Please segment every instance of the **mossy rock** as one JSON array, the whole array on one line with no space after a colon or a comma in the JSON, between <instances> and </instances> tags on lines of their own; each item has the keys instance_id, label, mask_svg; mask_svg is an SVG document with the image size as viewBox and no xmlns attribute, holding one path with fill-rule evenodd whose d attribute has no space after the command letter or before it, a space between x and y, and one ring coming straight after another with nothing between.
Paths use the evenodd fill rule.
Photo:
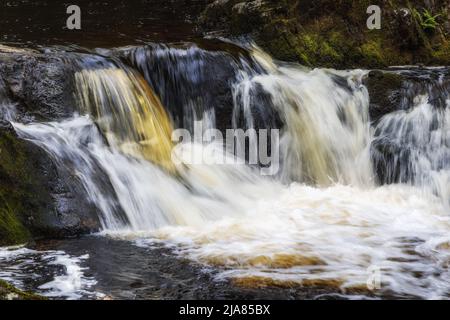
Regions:
<instances>
[{"instance_id":1,"label":"mossy rock","mask_svg":"<svg viewBox=\"0 0 450 320\"><path fill-rule=\"evenodd\" d=\"M30 240L30 234L29 232L18 218L15 212L8 205L3 195L0 192L0 246L4 246L25 243Z\"/></svg>"},{"instance_id":2,"label":"mossy rock","mask_svg":"<svg viewBox=\"0 0 450 320\"><path fill-rule=\"evenodd\" d=\"M0 279L0 300L47 300L47 298L37 294L31 292L23 291Z\"/></svg>"},{"instance_id":3,"label":"mossy rock","mask_svg":"<svg viewBox=\"0 0 450 320\"><path fill-rule=\"evenodd\" d=\"M0 246L19 244L26 242L30 239L30 234L24 226L21 213L24 209L25 197L27 197L27 193L31 191L29 187L32 182L33 175L32 171L27 165L27 161L23 144L14 136L13 129L9 126L2 126L0 129L0 222Z\"/></svg>"},{"instance_id":4,"label":"mossy rock","mask_svg":"<svg viewBox=\"0 0 450 320\"><path fill-rule=\"evenodd\" d=\"M59 168L45 151L31 142L19 138L11 125L4 121L0 123L0 246L21 244L35 238L63 238L93 232L99 230L99 224L97 208L88 201L81 183L64 167Z\"/></svg>"},{"instance_id":5,"label":"mossy rock","mask_svg":"<svg viewBox=\"0 0 450 320\"><path fill-rule=\"evenodd\" d=\"M258 45L280 60L295 61L311 67L356 68L384 68L390 65L406 65L410 64L445 65L450 64L450 56L448 49L450 26L445 20L447 7L444 2L437 1L426 5L422 1L410 0L371 1L367 0L350 1L322 0L297 0L293 1L279 0L264 1L260 0L246 1L217 0L204 11L200 24L205 33L220 30L222 36L233 36L250 35ZM425 32L418 21L414 12L426 10L442 14L434 32ZM366 23L369 16L366 11L370 5L379 5L382 13L381 22L381 30L368 30ZM236 10L236 8L252 8L249 10ZM239 11L239 15L232 13Z\"/></svg>"}]
</instances>

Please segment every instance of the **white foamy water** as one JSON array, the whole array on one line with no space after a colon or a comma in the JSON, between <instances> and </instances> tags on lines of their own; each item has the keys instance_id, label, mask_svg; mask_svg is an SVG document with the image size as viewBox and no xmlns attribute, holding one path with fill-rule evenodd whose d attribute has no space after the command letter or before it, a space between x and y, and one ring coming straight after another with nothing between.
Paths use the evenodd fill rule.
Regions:
<instances>
[{"instance_id":1,"label":"white foamy water","mask_svg":"<svg viewBox=\"0 0 450 320\"><path fill-rule=\"evenodd\" d=\"M280 148L282 165L281 180L286 181L299 181L321 186L339 183L357 185L370 185L374 181L369 149L371 138L371 132L368 113L369 98L367 90L362 84L362 79L366 73L360 69L350 72L339 72L332 70L305 70L295 65L277 67L273 64L269 74L250 76L244 73L235 88L236 109L235 114L242 108L246 121L246 127L254 128L252 102L256 97L257 87L259 86L270 95L271 101L280 118L286 125ZM265 65L271 65L271 61L266 61ZM338 85L337 81L341 81L343 85ZM260 109L268 106L261 105Z\"/></svg>"},{"instance_id":2,"label":"white foamy water","mask_svg":"<svg viewBox=\"0 0 450 320\"><path fill-rule=\"evenodd\" d=\"M82 267L83 261L87 260L90 256L86 255L77 257L68 255L62 251L39 251L33 250L23 247L6 247L0 249L0 279L7 281L19 288L26 290L30 286L34 288L35 284L40 284L35 292L44 296L51 298L70 299L77 299L89 297L93 298L101 296L88 290L97 283L96 280L85 275L86 268Z\"/></svg>"},{"instance_id":3,"label":"white foamy water","mask_svg":"<svg viewBox=\"0 0 450 320\"><path fill-rule=\"evenodd\" d=\"M337 186L320 189L294 183L283 190L274 201L261 200L254 204L254 208L238 218L229 218L197 228L189 227L169 227L161 229L154 233L155 237L179 245L179 253L204 264L222 267L224 271L219 274L219 278L260 276L264 278L297 283L319 283L324 280L331 284L338 283L340 288L365 287L370 275L369 267L381 268L382 293L391 290L399 294L416 295L425 298L447 297L449 281L447 266L450 261L450 218L437 198L425 198L413 188L397 185L364 190L345 186Z\"/></svg>"},{"instance_id":4,"label":"white foamy water","mask_svg":"<svg viewBox=\"0 0 450 320\"><path fill-rule=\"evenodd\" d=\"M218 280L231 279L241 285L321 285L344 291L358 290L367 293L367 283L374 269L379 271L381 286L374 294L440 298L450 298L450 276L447 268L450 261L450 213L446 204L448 188L447 180L442 180L439 188L427 188L438 180L413 180L408 183L376 186L369 152L373 136L369 123L367 89L360 83L365 72L358 71L341 73L323 70L306 70L290 65L280 67L263 57L257 57L263 59L267 74L251 75L242 73L234 86L236 102L249 114L251 89L260 86L268 92L272 103L285 124L281 146L283 171L281 175L273 178L262 177L245 165L186 164L177 166L175 175L171 175L148 161L125 154L113 146L108 146L90 116L79 116L57 123L14 124L19 134L44 148L63 165L71 167L83 182L89 199L100 209L104 233L136 240L138 245L150 245L157 240L175 246L175 252L201 264L216 267ZM405 114L397 114L380 122L382 128L390 128L389 122L401 122L395 130L401 142L406 136L418 140L406 127L416 127L415 113L429 114L423 110ZM445 151L448 115L438 121L439 131L433 131L429 151L438 154ZM445 157L428 171L426 161L435 157L426 156L426 150L420 152L415 178L427 171L437 175L449 164ZM95 174L100 171L107 175L115 195L109 194L96 184ZM182 148L190 159L212 148L193 143ZM58 287L68 279L63 278L52 282ZM253 119L246 116L247 127L255 125ZM431 130L419 121L417 130ZM117 214L117 206L123 211L124 219ZM72 268L72 274L80 274L78 268ZM425 102L419 108L427 108Z\"/></svg>"},{"instance_id":5,"label":"white foamy water","mask_svg":"<svg viewBox=\"0 0 450 320\"><path fill-rule=\"evenodd\" d=\"M450 168L448 164L450 160L450 99L447 99L447 105L445 109L437 109L430 104L428 95L420 95L415 97L414 104L411 109L398 111L384 116L376 128L380 139L386 139L396 147L400 147L401 151L396 154L391 165L387 166L388 175L398 175L401 181L413 185L423 190L424 194L433 193L440 197L450 211Z\"/></svg>"},{"instance_id":6,"label":"white foamy water","mask_svg":"<svg viewBox=\"0 0 450 320\"><path fill-rule=\"evenodd\" d=\"M382 292L413 295L425 298L445 297L450 287L444 284L448 282L447 262L450 256L450 216L439 198L431 194L424 194L419 188L405 185L395 185L379 187L356 187L340 185L320 188L297 183L284 186L273 180L262 178L246 166L192 165L180 172L183 182L168 175L148 162L123 155L110 149L98 140L93 140L83 152L92 161L98 161L110 178L118 198L130 221L128 225L120 227L120 223L113 223L104 232L129 239L144 237L139 244L152 243L155 239L176 245L178 253L202 264L215 266L222 270L217 279L228 278L258 277L297 284L325 281L342 289L364 287L370 275L368 268L377 266L381 270ZM93 122L87 117L76 118L68 123L37 124L16 127L38 138L37 131L52 132L53 136L73 136L75 123L85 130ZM51 139L51 147L63 149L68 148L61 139ZM202 152L201 146L193 145L184 152ZM92 201L104 201L102 194L92 193ZM71 138L66 140L73 146Z\"/></svg>"}]
</instances>

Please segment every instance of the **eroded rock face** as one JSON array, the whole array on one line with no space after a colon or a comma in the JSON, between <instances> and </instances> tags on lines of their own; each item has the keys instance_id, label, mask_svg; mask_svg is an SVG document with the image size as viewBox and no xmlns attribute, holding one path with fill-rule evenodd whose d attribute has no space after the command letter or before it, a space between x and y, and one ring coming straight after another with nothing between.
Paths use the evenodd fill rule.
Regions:
<instances>
[{"instance_id":1,"label":"eroded rock face","mask_svg":"<svg viewBox=\"0 0 450 320\"><path fill-rule=\"evenodd\" d=\"M48 121L60 119L72 115L76 110L73 95L72 71L71 66L63 57L56 54L45 54L30 50L9 48L2 46L0 49L0 72L3 84L3 90L11 100L18 102L18 111L17 115L21 120L32 119Z\"/></svg>"}]
</instances>

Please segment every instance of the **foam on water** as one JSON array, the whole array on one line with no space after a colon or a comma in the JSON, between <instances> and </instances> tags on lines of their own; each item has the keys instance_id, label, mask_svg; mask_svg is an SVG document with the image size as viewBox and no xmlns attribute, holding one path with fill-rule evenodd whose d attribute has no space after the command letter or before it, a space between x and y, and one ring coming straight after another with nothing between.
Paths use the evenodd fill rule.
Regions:
<instances>
[{"instance_id":1,"label":"foam on water","mask_svg":"<svg viewBox=\"0 0 450 320\"><path fill-rule=\"evenodd\" d=\"M22 247L5 247L0 249L0 278L11 283L19 288L27 290L29 284L38 284L37 293L50 298L70 299L91 298L99 298L103 296L99 293L94 293L89 289L96 284L96 280L85 275L86 268L82 266L83 262L90 257L88 255L78 256L70 256L62 251L38 251Z\"/></svg>"},{"instance_id":2,"label":"foam on water","mask_svg":"<svg viewBox=\"0 0 450 320\"><path fill-rule=\"evenodd\" d=\"M189 227L167 227L154 232L154 237L177 244L179 253L206 265L218 266L223 270L218 277L247 279L247 284L262 282L266 280L288 284L319 284L337 286L342 289L364 288L371 274L369 268L379 268L381 272L382 292L412 295L425 298L448 297L449 276L447 266L450 261L449 240L450 218L438 199L426 198L413 188L397 185L365 190L346 186L336 186L320 189L298 184L285 188L275 201L260 200L253 208L238 218L229 218L197 228Z\"/></svg>"},{"instance_id":3,"label":"foam on water","mask_svg":"<svg viewBox=\"0 0 450 320\"><path fill-rule=\"evenodd\" d=\"M218 277L240 279L243 284L263 283L268 279L289 284L319 284L341 288L363 288L369 276L368 267L380 267L384 292L411 295L427 298L448 296L448 267L450 253L450 217L443 203L432 193L426 194L414 186L402 185L363 187L336 185L322 188L296 183L284 186L273 180L262 177L246 165L189 165L180 167L181 181L171 176L145 160L135 159L110 149L99 139L93 139L86 147L76 149L84 159L95 159L108 175L129 221L128 226L110 222L104 232L128 239L143 238L150 243L155 239L176 245L179 253L204 265L215 266L222 270ZM15 126L22 134L26 133L48 150L69 150L75 146L73 138L82 136L73 127L78 125L81 131L94 125L88 117L77 117L67 123L34 124ZM80 286L70 275L54 280L51 284L57 292ZM103 204L104 197L94 189L89 189L93 200ZM204 152L201 145L184 148L185 152ZM70 273L79 279L80 269L69 266ZM83 176L89 176L87 171L80 171ZM50 132L54 139L46 140ZM79 171L90 167L78 167ZM58 153L63 158L67 153Z\"/></svg>"},{"instance_id":4,"label":"foam on water","mask_svg":"<svg viewBox=\"0 0 450 320\"><path fill-rule=\"evenodd\" d=\"M366 88L362 84L363 71L339 72L327 70L306 70L295 65L277 65L258 50L254 56L266 70L266 74L242 73L230 90L235 90L234 111L243 106L248 128L254 125L249 108L256 88L262 87L284 123L281 147L283 171L280 176L269 178L258 175L256 171L245 165L217 165L207 161L202 164L187 163L177 166L175 176L155 164L106 143L90 115L76 116L61 122L23 124L13 123L20 136L41 146L62 165L70 166L83 182L88 196L100 210L104 233L129 239L138 239L137 245L150 245L156 241L173 245L177 253L203 265L216 267L219 272L216 279L229 279L242 286L285 285L323 286L351 292L368 292L366 284L376 269L381 277L381 288L373 294L441 298L450 298L450 276L447 269L450 259L450 217L448 207L448 180L416 179L445 173L448 166L448 112L429 110L425 101L411 111L403 111L381 120L378 129L389 135L394 122L399 143L410 138L419 144L416 162L410 161L416 170L408 183L377 186L370 157L373 134L368 115L369 100ZM59 295L65 291L72 291L83 285L82 270L74 265L67 265L68 274L50 282L51 294ZM116 201L95 183L97 168L107 176L126 219L119 219L115 213ZM184 144L183 153L189 158L214 157L214 145ZM416 129L422 131L432 131L428 140L410 133ZM213 122L214 117L203 112L205 122ZM55 262L67 264L66 256L61 256ZM430 146L433 156L429 155L425 146ZM431 120L424 124L422 118Z\"/></svg>"}]
</instances>

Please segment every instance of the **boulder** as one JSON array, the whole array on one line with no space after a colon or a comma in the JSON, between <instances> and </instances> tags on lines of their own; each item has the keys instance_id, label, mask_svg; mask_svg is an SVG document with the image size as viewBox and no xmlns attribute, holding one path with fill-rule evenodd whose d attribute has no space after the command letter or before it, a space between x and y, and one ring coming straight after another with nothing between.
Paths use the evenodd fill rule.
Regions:
<instances>
[{"instance_id":1,"label":"boulder","mask_svg":"<svg viewBox=\"0 0 450 320\"><path fill-rule=\"evenodd\" d=\"M44 121L56 120L73 115L76 109L73 92L73 73L72 66L67 60L63 54L48 54L26 49L18 49L4 46L0 46L0 73L3 84L3 90L9 99L18 103L18 120L25 121L35 120Z\"/></svg>"},{"instance_id":2,"label":"boulder","mask_svg":"<svg viewBox=\"0 0 450 320\"><path fill-rule=\"evenodd\" d=\"M12 126L8 123L1 121L0 127L0 245L7 245L23 243L33 238L48 238L74 236L99 230L100 226L97 208L88 200L85 192L78 178L66 168L57 165L44 150L30 142L18 138Z\"/></svg>"},{"instance_id":3,"label":"boulder","mask_svg":"<svg viewBox=\"0 0 450 320\"><path fill-rule=\"evenodd\" d=\"M73 97L73 73L71 65L63 54L49 54L26 49L22 49L0 46L0 245L5 245L25 242L33 238L48 237L66 237L99 230L100 226L97 208L89 201L81 182L71 170L59 164L42 149L29 141L20 139L9 121L14 121L26 123L33 121L55 121L72 116L76 109L76 104Z\"/></svg>"}]
</instances>

